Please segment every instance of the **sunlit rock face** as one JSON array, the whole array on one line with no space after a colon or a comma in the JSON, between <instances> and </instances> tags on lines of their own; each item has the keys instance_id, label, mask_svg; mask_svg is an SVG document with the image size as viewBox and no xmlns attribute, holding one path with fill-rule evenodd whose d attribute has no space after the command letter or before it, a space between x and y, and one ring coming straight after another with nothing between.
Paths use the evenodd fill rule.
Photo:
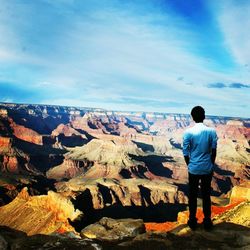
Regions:
<instances>
[{"instance_id":1,"label":"sunlit rock face","mask_svg":"<svg viewBox=\"0 0 250 250\"><path fill-rule=\"evenodd\" d=\"M234 186L231 191L230 199L230 203L234 203L243 201L245 200L250 201L250 181L245 181L238 186Z\"/></svg>"},{"instance_id":2,"label":"sunlit rock face","mask_svg":"<svg viewBox=\"0 0 250 250\"><path fill-rule=\"evenodd\" d=\"M125 239L133 238L140 234L145 233L145 226L142 220L140 219L135 220L131 219L125 219L115 220L111 218L108 218L104 217L98 222L94 224L90 225L86 227L81 231L81 235L84 237L101 240L102 241L117 242L121 241Z\"/></svg>"},{"instance_id":3,"label":"sunlit rock face","mask_svg":"<svg viewBox=\"0 0 250 250\"><path fill-rule=\"evenodd\" d=\"M42 136L33 130L25 127L26 126L19 125L10 120L10 125L13 130L13 132L14 136L22 140L39 145L42 145Z\"/></svg>"},{"instance_id":4,"label":"sunlit rock face","mask_svg":"<svg viewBox=\"0 0 250 250\"><path fill-rule=\"evenodd\" d=\"M134 205L139 206L146 206L156 205L159 203L171 203L169 204L181 203L179 204L187 203L187 198L183 192L179 190L177 186L172 184L167 183L157 180L125 179L121 180L109 179L85 179L81 177L76 177L67 182L63 183L63 182L57 184L57 190L60 192L67 192L71 191L79 193L89 193L89 203L91 203L94 209L100 209L111 206L116 204L120 204L123 206L130 206ZM81 203L81 195L75 198Z\"/></svg>"},{"instance_id":5,"label":"sunlit rock face","mask_svg":"<svg viewBox=\"0 0 250 250\"><path fill-rule=\"evenodd\" d=\"M61 195L56 193L50 190L47 195L37 196L30 196L28 193L27 188L24 188L19 194L12 202L7 205L0 207L0 225L4 225L12 228L26 232L28 235L41 234L49 234L53 232L70 231L74 231L74 228L69 224L68 219L74 220L81 214L79 210L75 211L74 207L70 201L66 198Z\"/></svg>"},{"instance_id":6,"label":"sunlit rock face","mask_svg":"<svg viewBox=\"0 0 250 250\"><path fill-rule=\"evenodd\" d=\"M8 151L9 147L10 149L11 143L11 139L8 137L0 137L0 148L2 149L0 149L3 153L4 150L5 152Z\"/></svg>"}]
</instances>

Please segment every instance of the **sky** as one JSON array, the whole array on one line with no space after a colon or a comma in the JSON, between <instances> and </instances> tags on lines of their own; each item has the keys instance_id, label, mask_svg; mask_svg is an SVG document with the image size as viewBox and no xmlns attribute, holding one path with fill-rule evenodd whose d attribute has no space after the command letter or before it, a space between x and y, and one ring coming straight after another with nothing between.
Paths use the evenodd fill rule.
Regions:
<instances>
[{"instance_id":1,"label":"sky","mask_svg":"<svg viewBox=\"0 0 250 250\"><path fill-rule=\"evenodd\" d=\"M244 0L96 0L0 0L0 102L30 103L102 108L112 110L141 111L175 113L189 113L193 106L200 105L205 108L206 114L250 118L250 31L250 1Z\"/></svg>"}]
</instances>

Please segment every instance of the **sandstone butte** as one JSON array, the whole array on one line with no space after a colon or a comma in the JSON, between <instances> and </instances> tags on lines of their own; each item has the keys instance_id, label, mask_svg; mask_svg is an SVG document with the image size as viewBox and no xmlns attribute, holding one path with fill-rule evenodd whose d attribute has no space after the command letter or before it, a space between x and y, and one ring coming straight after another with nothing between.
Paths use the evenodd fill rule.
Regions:
<instances>
[{"instance_id":1,"label":"sandstone butte","mask_svg":"<svg viewBox=\"0 0 250 250\"><path fill-rule=\"evenodd\" d=\"M54 232L62 233L65 232L72 232L76 233L74 228L69 224L68 219L73 220L77 218L81 213L79 210L75 210L73 204L66 198L50 190L47 195L31 196L28 193L27 187L25 187L12 202L4 206L0 207L0 225L4 225L17 230L24 231L27 235L44 234L50 234Z\"/></svg>"}]
</instances>

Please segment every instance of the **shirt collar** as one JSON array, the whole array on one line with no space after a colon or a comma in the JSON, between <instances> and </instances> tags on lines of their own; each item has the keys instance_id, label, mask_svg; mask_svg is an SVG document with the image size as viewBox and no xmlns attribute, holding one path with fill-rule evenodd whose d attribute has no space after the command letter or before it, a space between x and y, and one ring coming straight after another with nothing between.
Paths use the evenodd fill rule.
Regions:
<instances>
[{"instance_id":1,"label":"shirt collar","mask_svg":"<svg viewBox=\"0 0 250 250\"><path fill-rule=\"evenodd\" d=\"M204 126L204 123L202 122L198 123L195 123L195 126Z\"/></svg>"}]
</instances>

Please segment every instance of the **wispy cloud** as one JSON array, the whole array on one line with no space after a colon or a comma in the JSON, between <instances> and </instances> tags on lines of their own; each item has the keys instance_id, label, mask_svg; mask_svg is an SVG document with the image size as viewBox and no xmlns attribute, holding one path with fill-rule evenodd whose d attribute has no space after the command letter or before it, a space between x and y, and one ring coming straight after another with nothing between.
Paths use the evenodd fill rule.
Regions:
<instances>
[{"instance_id":1,"label":"wispy cloud","mask_svg":"<svg viewBox=\"0 0 250 250\"><path fill-rule=\"evenodd\" d=\"M250 42L249 44L250 37L250 33L246 31L246 27L250 27L250 6L249 1L241 1L225 0L223 1L217 1L215 6L214 4L214 9L217 13L217 17L218 23L222 31L225 38L225 44L230 51L237 62L241 65L250 64Z\"/></svg>"},{"instance_id":2,"label":"wispy cloud","mask_svg":"<svg viewBox=\"0 0 250 250\"><path fill-rule=\"evenodd\" d=\"M228 84L222 83L218 82L220 83L210 83L206 85L209 88L215 88L219 89L226 88L232 88L237 89L246 88L250 88L250 84L236 83L232 83Z\"/></svg>"},{"instance_id":3,"label":"wispy cloud","mask_svg":"<svg viewBox=\"0 0 250 250\"><path fill-rule=\"evenodd\" d=\"M243 88L250 88L250 84L235 83L232 83L227 86L230 88L234 88L238 89Z\"/></svg>"},{"instance_id":4,"label":"wispy cloud","mask_svg":"<svg viewBox=\"0 0 250 250\"><path fill-rule=\"evenodd\" d=\"M207 84L207 87L210 88L220 88L218 89L222 88L226 88L227 86L223 83L219 83L221 82L217 83L213 83Z\"/></svg>"}]
</instances>

